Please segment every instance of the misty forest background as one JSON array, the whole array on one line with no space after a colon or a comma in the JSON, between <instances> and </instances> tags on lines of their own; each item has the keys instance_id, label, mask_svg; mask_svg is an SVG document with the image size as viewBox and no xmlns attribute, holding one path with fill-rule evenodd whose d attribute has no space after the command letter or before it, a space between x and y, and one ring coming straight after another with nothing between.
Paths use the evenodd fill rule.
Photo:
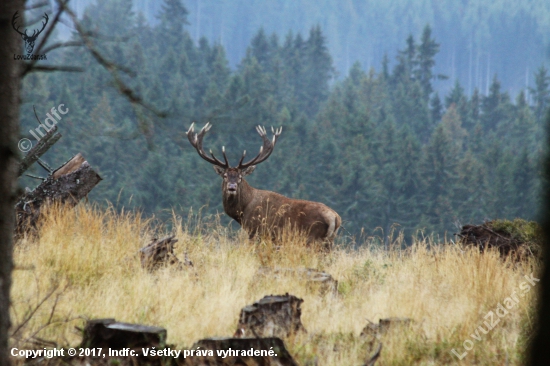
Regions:
<instances>
[{"instance_id":1,"label":"misty forest background","mask_svg":"<svg viewBox=\"0 0 550 366\"><path fill-rule=\"evenodd\" d=\"M31 105L35 105L42 122L51 107L64 103L70 110L58 124L63 137L44 158L55 167L80 151L104 179L93 191L89 199L106 205L109 201L118 208L139 208L145 213L168 218L171 208L184 215L191 209L205 213L223 212L219 177L188 143L185 133L193 121L201 128L208 121L214 125L205 138L205 147L221 154L221 146L225 144L231 164L236 164L243 150L253 157L262 143L253 126L284 126L274 154L246 179L256 188L272 190L291 197L325 202L342 216L346 233L372 235L378 227L388 233L394 223L408 235L419 229L444 235L457 232L457 225L497 218L536 218L540 183L539 161L543 153L544 113L550 102L550 76L543 64L546 41L543 30L549 28L550 6L515 4L514 10L503 6L507 2L479 1L489 22L469 33L464 30L473 16L464 4L461 14L450 1L430 25L420 24L422 9L402 7L395 0L382 19L376 18L382 4L370 15L386 27L383 35L373 34L368 43L360 44L356 37L369 33L369 22L354 27L358 20L348 14L349 6L330 8L341 2L279 1L281 9L266 9L259 3L255 13L235 14L223 0L220 10L207 1L184 3L178 0L167 0L153 9L150 1L108 0L95 2L75 1L84 26L95 34L94 45L110 60L128 70L115 72L147 105L132 103L118 92L115 79L82 48L72 47L48 52L48 63L82 66L87 72L32 74L24 79L22 114L22 137L37 124ZM311 18L316 14L336 12L337 23L328 20L303 31L292 31L296 24L273 24L281 10ZM479 47L485 42L493 43L496 34L518 44L516 48ZM234 45L229 58L225 44L242 44L249 31L251 38L237 63ZM197 10L210 22L203 38L195 23ZM339 25L350 35L345 42L329 31ZM452 58L438 59L446 42L453 45ZM24 177L21 185L35 187L38 181ZM225 11L223 20L215 21L219 11ZM453 31L454 21L462 24ZM44 175L36 166L33 173Z\"/></svg>"}]
</instances>

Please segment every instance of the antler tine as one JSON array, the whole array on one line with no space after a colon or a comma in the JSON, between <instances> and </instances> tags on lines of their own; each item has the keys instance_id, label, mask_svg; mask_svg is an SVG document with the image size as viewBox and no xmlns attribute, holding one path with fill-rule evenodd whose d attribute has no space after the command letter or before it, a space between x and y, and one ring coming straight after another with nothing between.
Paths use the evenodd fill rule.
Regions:
<instances>
[{"instance_id":1,"label":"antler tine","mask_svg":"<svg viewBox=\"0 0 550 366\"><path fill-rule=\"evenodd\" d=\"M263 142L263 143L257 156L248 162L243 164L242 162L244 159L244 154L239 163L238 168L243 169L253 165L256 165L266 160L270 156L273 151L274 146L276 141L282 130L273 131L275 132L272 142L266 136L267 133L265 127L259 125L255 127Z\"/></svg>"},{"instance_id":2,"label":"antler tine","mask_svg":"<svg viewBox=\"0 0 550 366\"><path fill-rule=\"evenodd\" d=\"M210 155L213 157L209 157L205 152L203 148L203 140L204 136L210 129L212 125L208 122L198 133L194 133L194 124L193 122L187 133L188 138L191 144L197 151L200 157L212 164L225 168L229 168L229 164L227 158L225 154L225 149L223 148L223 152L225 163L217 159L210 149Z\"/></svg>"},{"instance_id":3,"label":"antler tine","mask_svg":"<svg viewBox=\"0 0 550 366\"><path fill-rule=\"evenodd\" d=\"M242 166L241 165L246 155L246 151L245 149L240 160L239 161L238 166Z\"/></svg>"},{"instance_id":4,"label":"antler tine","mask_svg":"<svg viewBox=\"0 0 550 366\"><path fill-rule=\"evenodd\" d=\"M229 164L228 159L226 155L225 148L225 146L222 146L222 152L224 159L225 163L229 168Z\"/></svg>"},{"instance_id":5,"label":"antler tine","mask_svg":"<svg viewBox=\"0 0 550 366\"><path fill-rule=\"evenodd\" d=\"M194 131L194 126L195 122L194 121L188 130L186 134L189 135L190 131L192 134Z\"/></svg>"}]
</instances>

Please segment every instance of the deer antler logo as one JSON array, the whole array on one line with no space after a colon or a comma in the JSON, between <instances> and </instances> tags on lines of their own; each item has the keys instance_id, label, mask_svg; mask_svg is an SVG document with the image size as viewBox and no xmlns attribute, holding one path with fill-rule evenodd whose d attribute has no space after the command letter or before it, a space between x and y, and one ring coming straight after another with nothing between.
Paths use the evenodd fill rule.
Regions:
<instances>
[{"instance_id":1,"label":"deer antler logo","mask_svg":"<svg viewBox=\"0 0 550 366\"><path fill-rule=\"evenodd\" d=\"M35 29L32 35L28 36L26 28L23 34L19 29L19 26L16 27L16 21L19 17L17 10L12 19L12 25L15 30L20 34L25 43L25 48L28 54L32 53L34 48L35 42L37 38L42 32L45 28L48 22L49 18L47 14L44 14L45 22L42 23L42 29L40 30Z\"/></svg>"}]
</instances>

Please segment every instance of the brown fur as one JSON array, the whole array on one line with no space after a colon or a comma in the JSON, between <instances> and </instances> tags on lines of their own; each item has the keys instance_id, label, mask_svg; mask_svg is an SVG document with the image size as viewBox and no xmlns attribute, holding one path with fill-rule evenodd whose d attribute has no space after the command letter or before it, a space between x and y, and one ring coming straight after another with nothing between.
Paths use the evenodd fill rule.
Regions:
<instances>
[{"instance_id":1,"label":"brown fur","mask_svg":"<svg viewBox=\"0 0 550 366\"><path fill-rule=\"evenodd\" d=\"M236 220L249 234L251 239L258 234L270 233L275 239L286 225L290 225L291 228L307 234L308 242L323 241L330 247L341 224L341 218L336 212L322 203L289 198L274 192L256 189L248 184L237 169L230 168L225 172L229 173L229 178L225 177L222 184L223 198L223 204L226 214ZM228 194L227 185L228 181L235 172L240 175L236 194L232 195Z\"/></svg>"}]
</instances>

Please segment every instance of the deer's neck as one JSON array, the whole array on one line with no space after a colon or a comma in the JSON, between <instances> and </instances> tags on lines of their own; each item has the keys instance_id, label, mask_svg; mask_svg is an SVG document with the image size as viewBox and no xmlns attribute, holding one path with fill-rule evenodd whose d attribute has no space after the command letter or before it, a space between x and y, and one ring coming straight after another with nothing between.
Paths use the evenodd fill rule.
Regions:
<instances>
[{"instance_id":1,"label":"deer's neck","mask_svg":"<svg viewBox=\"0 0 550 366\"><path fill-rule=\"evenodd\" d=\"M245 179L243 179L239 185L236 195L229 195L224 189L223 196L223 204L225 213L229 216L234 219L241 224L243 214L246 208L253 198L255 189L247 183Z\"/></svg>"}]
</instances>

